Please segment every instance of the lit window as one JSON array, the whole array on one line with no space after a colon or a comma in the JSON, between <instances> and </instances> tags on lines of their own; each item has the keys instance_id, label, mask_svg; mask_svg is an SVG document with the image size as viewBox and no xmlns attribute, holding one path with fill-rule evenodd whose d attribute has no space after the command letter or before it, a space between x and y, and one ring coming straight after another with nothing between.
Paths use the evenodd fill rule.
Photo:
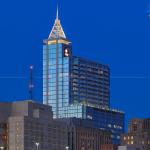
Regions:
<instances>
[{"instance_id":1,"label":"lit window","mask_svg":"<svg viewBox=\"0 0 150 150\"><path fill-rule=\"evenodd\" d=\"M111 128L111 124L108 124L108 127Z\"/></svg>"},{"instance_id":2,"label":"lit window","mask_svg":"<svg viewBox=\"0 0 150 150\"><path fill-rule=\"evenodd\" d=\"M124 137L124 140L126 140L126 137Z\"/></svg>"},{"instance_id":3,"label":"lit window","mask_svg":"<svg viewBox=\"0 0 150 150\"><path fill-rule=\"evenodd\" d=\"M132 146L134 143L132 140L131 142Z\"/></svg>"}]
</instances>

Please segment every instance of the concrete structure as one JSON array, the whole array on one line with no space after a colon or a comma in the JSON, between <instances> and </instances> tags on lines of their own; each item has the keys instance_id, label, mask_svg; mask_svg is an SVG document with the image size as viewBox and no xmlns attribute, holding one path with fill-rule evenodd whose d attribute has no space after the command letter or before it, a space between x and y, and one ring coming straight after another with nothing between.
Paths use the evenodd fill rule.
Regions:
<instances>
[{"instance_id":1,"label":"concrete structure","mask_svg":"<svg viewBox=\"0 0 150 150\"><path fill-rule=\"evenodd\" d=\"M0 103L0 147L5 147L5 150L23 150L36 149L37 147L42 150L55 150L64 149L67 145L69 148L69 150L88 150L86 149L95 150L101 150L101 146L104 144L112 144L112 132L107 130L103 128L98 128L95 123L92 119L72 118L65 118L53 119L52 115L53 115L51 107L46 105L35 103L29 100L30 101L21 101L9 103ZM101 122L97 122L97 125L102 124L103 120ZM107 118L104 113L102 119ZM120 126L114 126L117 128ZM99 117L101 116L96 116Z\"/></svg>"},{"instance_id":2,"label":"concrete structure","mask_svg":"<svg viewBox=\"0 0 150 150\"><path fill-rule=\"evenodd\" d=\"M83 119L87 119L91 121L92 122L90 127L92 128L103 129L108 131L111 132L111 136L113 143L119 145L120 143L121 136L120 134L124 133L124 114L123 112L112 109L103 109L92 107L85 105L80 106L76 107L73 105L74 106L67 108L69 109L63 109L65 110L61 112L62 116L65 115L66 115L66 118L74 117Z\"/></svg>"},{"instance_id":3,"label":"concrete structure","mask_svg":"<svg viewBox=\"0 0 150 150\"><path fill-rule=\"evenodd\" d=\"M92 122L90 120L86 120L74 118L68 118L64 119L57 119L61 122L65 122L68 127L68 138L69 150L101 150L101 146L104 144L110 144L112 143L111 134L110 132L100 129L95 128L91 128L91 126Z\"/></svg>"},{"instance_id":4,"label":"concrete structure","mask_svg":"<svg viewBox=\"0 0 150 150\"><path fill-rule=\"evenodd\" d=\"M75 140L76 138L76 148L73 149L75 150L100 150L102 144L108 144L112 143L111 141L111 137L109 131L108 133L105 131L97 129L91 128L76 127L72 130L75 130L74 133L75 131L75 136L73 136L71 137Z\"/></svg>"},{"instance_id":5,"label":"concrete structure","mask_svg":"<svg viewBox=\"0 0 150 150\"><path fill-rule=\"evenodd\" d=\"M110 108L110 71L109 66L101 63L96 62L83 58L73 55L72 47L71 42L67 39L61 24L57 13L56 19L53 27L48 39L44 40L43 45L43 103L51 106L54 114L54 118L70 118L74 117L84 119L89 119L94 122L92 128L103 128L108 130L112 132L112 139L114 144L120 144L120 134L124 132L124 113L120 111L116 110Z\"/></svg>"},{"instance_id":6,"label":"concrete structure","mask_svg":"<svg viewBox=\"0 0 150 150\"><path fill-rule=\"evenodd\" d=\"M8 149L8 137L9 139L8 133L9 135L8 128L8 119L11 114L11 103L0 103L0 147L4 147L5 148L4 150Z\"/></svg>"},{"instance_id":7,"label":"concrete structure","mask_svg":"<svg viewBox=\"0 0 150 150\"><path fill-rule=\"evenodd\" d=\"M51 107L41 104L34 103L33 101L23 101L19 102L5 103L0 103L0 125L4 124L5 125L1 127L4 129L0 131L6 135L6 140L4 140L5 142L1 141L1 145L0 146L3 146L8 150L33 150L37 148L37 147L42 150L49 150L53 149L54 150L65 149L65 148L68 144L68 134L66 125L53 120ZM7 127L6 132L7 130L7 135L4 128Z\"/></svg>"},{"instance_id":8,"label":"concrete structure","mask_svg":"<svg viewBox=\"0 0 150 150\"><path fill-rule=\"evenodd\" d=\"M121 138L121 145L127 145L131 147L131 148L135 148L135 150L150 150L150 118L146 119L132 119L129 123L128 129L128 133L122 135Z\"/></svg>"}]
</instances>

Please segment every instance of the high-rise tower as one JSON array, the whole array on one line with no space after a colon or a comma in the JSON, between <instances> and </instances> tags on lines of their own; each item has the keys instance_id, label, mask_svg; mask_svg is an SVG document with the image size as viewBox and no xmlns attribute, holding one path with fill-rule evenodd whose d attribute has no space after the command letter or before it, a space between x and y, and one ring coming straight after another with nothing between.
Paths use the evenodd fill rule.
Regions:
<instances>
[{"instance_id":1,"label":"high-rise tower","mask_svg":"<svg viewBox=\"0 0 150 150\"><path fill-rule=\"evenodd\" d=\"M43 53L43 79L44 77L43 86L43 95L44 103L53 106L54 115L59 116L59 109L67 106L71 104L77 103L86 104L98 107L109 107L109 68L107 65L103 65L80 57L74 56L72 54L71 42L67 39L60 22L58 14L58 8L57 13L54 25L48 39L44 40Z\"/></svg>"},{"instance_id":2,"label":"high-rise tower","mask_svg":"<svg viewBox=\"0 0 150 150\"><path fill-rule=\"evenodd\" d=\"M116 139L116 143L118 143L120 134L124 129L124 113L110 109L110 75L109 66L92 61L85 58L78 57L73 55L71 42L67 39L58 16L58 8L57 13L53 28L49 35L48 39L44 40L43 45L43 103L52 106L53 113L55 118L68 118L73 117L93 120L93 128L102 128L112 130L113 134L114 142ZM113 121L116 120L116 122Z\"/></svg>"},{"instance_id":3,"label":"high-rise tower","mask_svg":"<svg viewBox=\"0 0 150 150\"><path fill-rule=\"evenodd\" d=\"M57 14L55 22L51 32L48 39L44 40L43 53L43 95L44 103L52 106L54 114L54 115L57 119L59 115L59 109L63 107L68 106L70 98L69 92L70 82L70 78L69 80L70 73L70 69L71 49L71 42L67 40L58 16L58 11L57 9Z\"/></svg>"}]
</instances>

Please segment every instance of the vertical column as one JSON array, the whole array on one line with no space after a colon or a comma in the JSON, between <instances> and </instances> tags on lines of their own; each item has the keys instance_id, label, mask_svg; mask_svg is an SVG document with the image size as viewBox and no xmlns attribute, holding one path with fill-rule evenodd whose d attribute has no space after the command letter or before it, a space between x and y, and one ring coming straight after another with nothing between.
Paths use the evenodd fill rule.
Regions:
<instances>
[{"instance_id":1,"label":"vertical column","mask_svg":"<svg viewBox=\"0 0 150 150\"><path fill-rule=\"evenodd\" d=\"M47 40L46 47L46 103L49 104L49 53L48 42Z\"/></svg>"},{"instance_id":2,"label":"vertical column","mask_svg":"<svg viewBox=\"0 0 150 150\"><path fill-rule=\"evenodd\" d=\"M60 117L59 116L59 97L58 93L59 95L58 87L59 89L58 85L59 87L58 81L59 83L58 78L59 78L58 73L58 50L59 52L58 48L59 50L58 43L58 39L56 39L56 118Z\"/></svg>"}]
</instances>

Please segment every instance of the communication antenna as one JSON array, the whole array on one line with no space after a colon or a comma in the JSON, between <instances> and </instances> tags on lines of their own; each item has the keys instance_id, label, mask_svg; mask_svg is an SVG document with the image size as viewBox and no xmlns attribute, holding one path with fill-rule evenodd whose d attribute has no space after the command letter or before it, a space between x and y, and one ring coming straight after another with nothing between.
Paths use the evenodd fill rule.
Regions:
<instances>
[{"instance_id":1,"label":"communication antenna","mask_svg":"<svg viewBox=\"0 0 150 150\"><path fill-rule=\"evenodd\" d=\"M30 77L29 86L29 90L30 100L33 100L33 87L34 89L33 80L33 65L30 65Z\"/></svg>"}]
</instances>

